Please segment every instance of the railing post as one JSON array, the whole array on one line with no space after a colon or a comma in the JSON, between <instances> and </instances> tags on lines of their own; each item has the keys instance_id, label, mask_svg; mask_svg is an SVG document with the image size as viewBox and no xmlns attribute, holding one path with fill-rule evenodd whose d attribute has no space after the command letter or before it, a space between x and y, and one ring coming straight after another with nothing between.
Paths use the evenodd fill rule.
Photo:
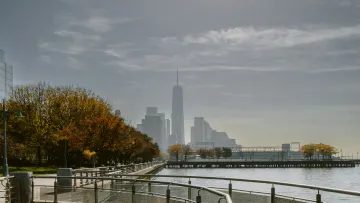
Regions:
<instances>
[{"instance_id":1,"label":"railing post","mask_svg":"<svg viewBox=\"0 0 360 203\"><path fill-rule=\"evenodd\" d=\"M6 203L11 202L11 187L9 178L7 179L6 188L6 196L5 201Z\"/></svg>"},{"instance_id":2,"label":"railing post","mask_svg":"<svg viewBox=\"0 0 360 203\"><path fill-rule=\"evenodd\" d=\"M31 184L32 192L31 203L34 203L34 200L35 196L34 198L35 194L34 185L34 181L33 178Z\"/></svg>"},{"instance_id":3,"label":"railing post","mask_svg":"<svg viewBox=\"0 0 360 203\"><path fill-rule=\"evenodd\" d=\"M272 185L271 192L271 203L275 203L275 190L274 185Z\"/></svg>"},{"instance_id":4,"label":"railing post","mask_svg":"<svg viewBox=\"0 0 360 203\"><path fill-rule=\"evenodd\" d=\"M57 203L57 183L55 179L54 184L54 203Z\"/></svg>"},{"instance_id":5,"label":"railing post","mask_svg":"<svg viewBox=\"0 0 360 203\"><path fill-rule=\"evenodd\" d=\"M170 203L170 192L169 185L166 191L166 203Z\"/></svg>"},{"instance_id":6,"label":"railing post","mask_svg":"<svg viewBox=\"0 0 360 203\"><path fill-rule=\"evenodd\" d=\"M201 190L198 191L198 196L196 196L196 203L201 203L201 199L200 192Z\"/></svg>"},{"instance_id":7,"label":"railing post","mask_svg":"<svg viewBox=\"0 0 360 203\"><path fill-rule=\"evenodd\" d=\"M148 185L148 192L151 193L151 182L149 182Z\"/></svg>"},{"instance_id":8,"label":"railing post","mask_svg":"<svg viewBox=\"0 0 360 203\"><path fill-rule=\"evenodd\" d=\"M192 188L188 187L188 198L190 201L192 197L191 193L191 189ZM189 178L188 184L191 185L191 181Z\"/></svg>"},{"instance_id":9,"label":"railing post","mask_svg":"<svg viewBox=\"0 0 360 203\"><path fill-rule=\"evenodd\" d=\"M135 203L135 188L136 190L134 183L132 186L132 203Z\"/></svg>"},{"instance_id":10,"label":"railing post","mask_svg":"<svg viewBox=\"0 0 360 203\"><path fill-rule=\"evenodd\" d=\"M95 179L94 187L95 199L95 203L98 203L98 192L97 183Z\"/></svg>"},{"instance_id":11,"label":"railing post","mask_svg":"<svg viewBox=\"0 0 360 203\"><path fill-rule=\"evenodd\" d=\"M318 189L318 194L316 196L316 203L322 203L321 200L321 193L320 195L319 191Z\"/></svg>"},{"instance_id":12,"label":"railing post","mask_svg":"<svg viewBox=\"0 0 360 203\"><path fill-rule=\"evenodd\" d=\"M232 197L232 185L231 180L228 187L228 192L230 197Z\"/></svg>"},{"instance_id":13,"label":"railing post","mask_svg":"<svg viewBox=\"0 0 360 203\"><path fill-rule=\"evenodd\" d=\"M80 181L80 185L82 186L83 185L82 172L81 170L80 174L80 178L81 176Z\"/></svg>"},{"instance_id":14,"label":"railing post","mask_svg":"<svg viewBox=\"0 0 360 203\"><path fill-rule=\"evenodd\" d=\"M76 189L77 185L76 172L74 174L74 192Z\"/></svg>"},{"instance_id":15,"label":"railing post","mask_svg":"<svg viewBox=\"0 0 360 203\"><path fill-rule=\"evenodd\" d=\"M89 178L88 180L89 175L88 177L88 172L86 170L86 184L90 183L89 182Z\"/></svg>"}]
</instances>

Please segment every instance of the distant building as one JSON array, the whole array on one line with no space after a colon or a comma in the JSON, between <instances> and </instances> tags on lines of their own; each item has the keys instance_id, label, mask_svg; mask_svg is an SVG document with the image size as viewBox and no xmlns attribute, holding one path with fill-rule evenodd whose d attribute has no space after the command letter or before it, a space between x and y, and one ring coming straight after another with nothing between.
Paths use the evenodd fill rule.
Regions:
<instances>
[{"instance_id":1,"label":"distant building","mask_svg":"<svg viewBox=\"0 0 360 203\"><path fill-rule=\"evenodd\" d=\"M194 125L191 129L191 143L193 148L199 148L199 146L206 146L210 143L212 143L213 147L237 147L236 140L234 139L229 139L227 133L223 132L219 132L215 130L212 129L210 125L204 118L205 117L195 117L194 120Z\"/></svg>"},{"instance_id":2,"label":"distant building","mask_svg":"<svg viewBox=\"0 0 360 203\"><path fill-rule=\"evenodd\" d=\"M167 135L169 131L168 129L167 131L167 125L171 125L169 120L165 118L165 114L163 113L158 113L158 108L156 107L148 107L147 106L146 111L145 119L142 119L141 124L137 124L137 125L136 129L141 132L145 134L146 134L153 139L153 142L156 142L159 146L161 151L163 151L167 150L168 146L168 140Z\"/></svg>"},{"instance_id":3,"label":"distant building","mask_svg":"<svg viewBox=\"0 0 360 203\"><path fill-rule=\"evenodd\" d=\"M161 138L162 132L162 123L160 115L146 115L145 118L142 123L143 133L147 134L149 137L153 138L153 141L157 143L161 149L162 143L162 136Z\"/></svg>"},{"instance_id":4,"label":"distant building","mask_svg":"<svg viewBox=\"0 0 360 203\"><path fill-rule=\"evenodd\" d=\"M283 151L287 152L291 150L291 144L289 143L284 143L286 144L282 144L282 151Z\"/></svg>"},{"instance_id":5,"label":"distant building","mask_svg":"<svg viewBox=\"0 0 360 203\"><path fill-rule=\"evenodd\" d=\"M166 150L168 148L168 144L166 132L166 122L165 115L166 114L162 113L157 114L160 116L161 122L161 145L160 147L164 150Z\"/></svg>"},{"instance_id":6,"label":"distant building","mask_svg":"<svg viewBox=\"0 0 360 203\"><path fill-rule=\"evenodd\" d=\"M121 111L119 110L115 110L115 116L120 117L121 117Z\"/></svg>"},{"instance_id":7,"label":"distant building","mask_svg":"<svg viewBox=\"0 0 360 203\"><path fill-rule=\"evenodd\" d=\"M147 107L146 110L146 115L150 116L153 115L157 115L158 114L158 110L157 107Z\"/></svg>"},{"instance_id":8,"label":"distant building","mask_svg":"<svg viewBox=\"0 0 360 203\"><path fill-rule=\"evenodd\" d=\"M144 133L143 126L142 124L137 124L136 130L142 133Z\"/></svg>"},{"instance_id":9,"label":"distant building","mask_svg":"<svg viewBox=\"0 0 360 203\"><path fill-rule=\"evenodd\" d=\"M177 73L177 82L175 86L173 87L172 104L171 125L171 134L169 139L169 143L170 145L177 144L185 144L184 129L184 120L183 99L183 91L181 86L179 85L178 80L178 71Z\"/></svg>"},{"instance_id":10,"label":"distant building","mask_svg":"<svg viewBox=\"0 0 360 203\"><path fill-rule=\"evenodd\" d=\"M170 119L166 119L166 134L167 146L171 146L168 144L170 144L169 140L170 136L170 132L171 128L170 123Z\"/></svg>"}]
</instances>

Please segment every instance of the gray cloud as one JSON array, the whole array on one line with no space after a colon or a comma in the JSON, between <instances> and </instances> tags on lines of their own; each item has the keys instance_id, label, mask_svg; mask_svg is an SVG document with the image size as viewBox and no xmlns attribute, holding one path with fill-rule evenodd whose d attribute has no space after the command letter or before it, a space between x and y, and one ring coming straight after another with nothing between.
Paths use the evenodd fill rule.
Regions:
<instances>
[{"instance_id":1,"label":"gray cloud","mask_svg":"<svg viewBox=\"0 0 360 203\"><path fill-rule=\"evenodd\" d=\"M164 0L144 1L122 1L70 0L44 1L38 0L19 2L6 0L0 8L0 24L7 29L1 31L0 48L6 51L7 59L14 67L15 82L21 84L43 80L56 84L79 84L109 99L115 108L119 108L127 119L137 123L143 117L146 106L153 105L170 115L171 111L171 90L176 81L175 71L179 68L180 82L184 88L186 131L188 139L192 117L203 116L218 129L226 131L241 143L247 145L261 144L260 140L267 144L275 145L291 139L299 139L303 142L327 141L340 134L349 141L338 141L343 148L360 141L358 137L359 108L360 62L360 8L357 0L303 0L299 1L281 0L229 0L219 1L197 0L168 1Z\"/></svg>"}]
</instances>

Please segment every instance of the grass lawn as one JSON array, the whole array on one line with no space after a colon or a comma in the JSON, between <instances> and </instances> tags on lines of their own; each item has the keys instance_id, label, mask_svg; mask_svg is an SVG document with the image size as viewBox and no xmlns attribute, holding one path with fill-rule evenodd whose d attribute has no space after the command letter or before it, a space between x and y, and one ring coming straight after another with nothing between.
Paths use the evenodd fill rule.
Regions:
<instances>
[{"instance_id":1,"label":"grass lawn","mask_svg":"<svg viewBox=\"0 0 360 203\"><path fill-rule=\"evenodd\" d=\"M53 174L57 172L57 168L47 167L9 167L9 172L20 171L26 171L33 172L33 174ZM1 166L0 168L1 176L3 171L2 167Z\"/></svg>"}]
</instances>

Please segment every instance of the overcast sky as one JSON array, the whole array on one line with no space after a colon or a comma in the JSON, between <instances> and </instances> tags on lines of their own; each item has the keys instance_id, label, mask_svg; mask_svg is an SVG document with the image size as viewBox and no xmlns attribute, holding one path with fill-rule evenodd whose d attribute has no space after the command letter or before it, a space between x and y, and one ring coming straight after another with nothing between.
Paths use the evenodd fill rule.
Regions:
<instances>
[{"instance_id":1,"label":"overcast sky","mask_svg":"<svg viewBox=\"0 0 360 203\"><path fill-rule=\"evenodd\" d=\"M279 145L284 142L299 141L303 144L314 142L328 143L355 153L359 150L360 136L360 1L354 0L181 0L174 1L164 0L108 0L104 1L86 0L0 0L0 49L6 50L6 60L14 66L14 84L24 84L45 81L55 84L75 84L88 88L109 99L114 108L121 110L125 118L134 125L144 117L146 106L156 106L169 117L171 112L171 90L176 81L176 69L179 69L181 84L184 90L185 128L186 140L190 141L190 127L195 116L204 116L214 129L225 131L240 144L247 146L267 145Z\"/></svg>"}]
</instances>

